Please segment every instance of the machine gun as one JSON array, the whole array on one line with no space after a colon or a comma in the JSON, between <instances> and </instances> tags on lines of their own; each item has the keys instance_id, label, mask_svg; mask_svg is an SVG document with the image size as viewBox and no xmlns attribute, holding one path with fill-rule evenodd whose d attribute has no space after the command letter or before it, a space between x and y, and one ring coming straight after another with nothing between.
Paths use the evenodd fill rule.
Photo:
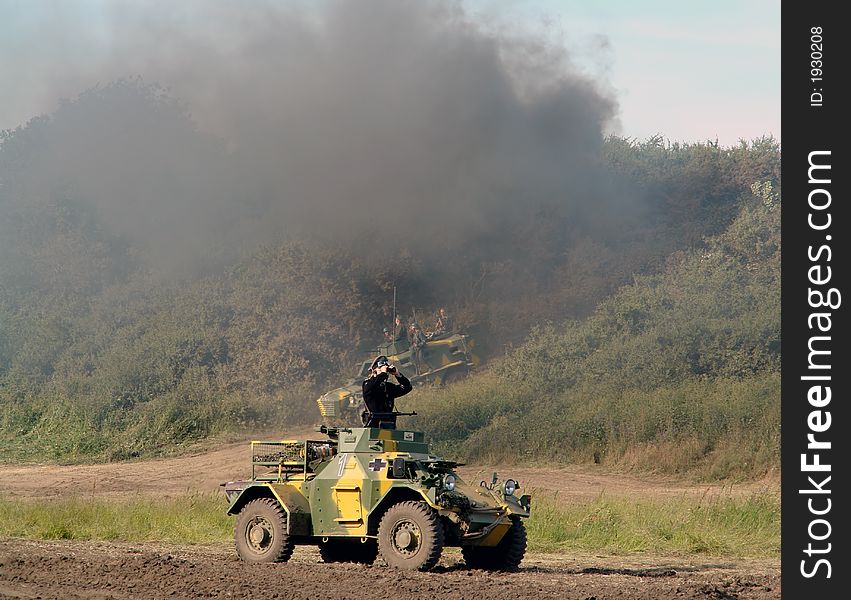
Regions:
<instances>
[{"instance_id":1,"label":"machine gun","mask_svg":"<svg viewBox=\"0 0 851 600\"><path fill-rule=\"evenodd\" d=\"M396 417L401 416L416 416L417 412L401 412L397 411L387 412L372 412L365 410L363 414L367 423L377 418L378 427L382 429L395 429L396 423Z\"/></svg>"}]
</instances>

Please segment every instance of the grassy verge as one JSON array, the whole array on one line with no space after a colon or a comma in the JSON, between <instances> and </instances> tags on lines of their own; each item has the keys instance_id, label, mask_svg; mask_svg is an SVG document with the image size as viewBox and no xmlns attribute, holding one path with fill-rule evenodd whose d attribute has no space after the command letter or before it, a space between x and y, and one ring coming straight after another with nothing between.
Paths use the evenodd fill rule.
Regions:
<instances>
[{"instance_id":1,"label":"grassy verge","mask_svg":"<svg viewBox=\"0 0 851 600\"><path fill-rule=\"evenodd\" d=\"M778 494L760 493L747 497L738 498L730 496L707 498L684 497L674 498L651 498L601 497L585 502L559 502L556 496L533 497L533 515L527 522L530 549L547 552L595 551L617 554L641 553L645 552L747 557L778 557L780 550L780 500Z\"/></svg>"},{"instance_id":2,"label":"grassy verge","mask_svg":"<svg viewBox=\"0 0 851 600\"><path fill-rule=\"evenodd\" d=\"M43 539L150 541L184 544L214 543L230 539L232 535L232 519L225 514L226 503L222 494L192 494L171 498L160 498L147 496L113 499L78 497L44 500L18 500L0 499L0 536Z\"/></svg>"},{"instance_id":3,"label":"grassy verge","mask_svg":"<svg viewBox=\"0 0 851 600\"><path fill-rule=\"evenodd\" d=\"M533 504L533 514L527 523L530 550L548 552L594 551L621 554L648 552L746 557L775 557L779 555L780 533L780 499L774 494L764 493L746 497L635 499L615 497L575 503L560 501L556 496L536 495ZM127 499L77 498L16 501L0 498L0 537L47 539L150 541L184 544L227 542L231 539L233 520L225 515L225 503L219 495L196 494L166 499L141 496Z\"/></svg>"}]
</instances>

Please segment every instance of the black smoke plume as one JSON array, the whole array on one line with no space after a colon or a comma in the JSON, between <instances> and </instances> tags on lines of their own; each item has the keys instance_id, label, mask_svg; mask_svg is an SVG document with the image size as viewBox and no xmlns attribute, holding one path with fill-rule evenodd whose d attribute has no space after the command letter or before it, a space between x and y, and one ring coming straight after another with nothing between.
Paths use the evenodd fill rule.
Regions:
<instances>
[{"instance_id":1,"label":"black smoke plume","mask_svg":"<svg viewBox=\"0 0 851 600\"><path fill-rule=\"evenodd\" d=\"M599 224L624 209L601 184L596 158L604 129L615 116L616 105L592 80L576 71L565 51L522 35L514 36L471 19L455 2L375 0L308 3L298 11L285 3L180 2L174 3L106 4L99 49L84 57L67 51L75 32L44 38L40 56L51 53L56 95L90 91L58 108L34 172L40 185L69 185L82 201L93 204L107 225L147 246L150 255L172 260L245 251L276 237L320 237L330 242L365 241L364 251L405 249L424 259L500 242L529 220L523 215L551 211L573 223Z\"/></svg>"}]
</instances>

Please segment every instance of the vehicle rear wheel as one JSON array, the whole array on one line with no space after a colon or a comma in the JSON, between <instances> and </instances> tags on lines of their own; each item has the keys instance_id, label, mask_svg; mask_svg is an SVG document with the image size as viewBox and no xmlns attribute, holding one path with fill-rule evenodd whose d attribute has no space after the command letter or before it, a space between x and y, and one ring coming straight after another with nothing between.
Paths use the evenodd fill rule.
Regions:
<instances>
[{"instance_id":1,"label":"vehicle rear wheel","mask_svg":"<svg viewBox=\"0 0 851 600\"><path fill-rule=\"evenodd\" d=\"M382 556L389 566L407 570L427 571L437 564L443 548L443 527L436 512L423 501L407 501L396 504L389 508L382 518L378 530L378 547Z\"/></svg>"},{"instance_id":2,"label":"vehicle rear wheel","mask_svg":"<svg viewBox=\"0 0 851 600\"><path fill-rule=\"evenodd\" d=\"M291 557L294 547L293 540L286 534L287 524L287 517L285 512L278 502L270 498L261 498L250 501L243 507L238 516L235 528L235 543L238 554L243 561L255 563L278 562L285 562Z\"/></svg>"},{"instance_id":3,"label":"vehicle rear wheel","mask_svg":"<svg viewBox=\"0 0 851 600\"><path fill-rule=\"evenodd\" d=\"M511 526L497 545L492 547L472 546L461 546L462 555L468 567L476 569L512 571L518 568L525 554L527 539L525 527L519 517L511 516Z\"/></svg>"},{"instance_id":4,"label":"vehicle rear wheel","mask_svg":"<svg viewBox=\"0 0 851 600\"><path fill-rule=\"evenodd\" d=\"M329 563L348 562L364 564L372 564L376 558L378 553L378 545L376 539L367 539L365 542L358 539L339 539L331 538L326 542L320 542L319 547L320 554L324 562Z\"/></svg>"}]
</instances>

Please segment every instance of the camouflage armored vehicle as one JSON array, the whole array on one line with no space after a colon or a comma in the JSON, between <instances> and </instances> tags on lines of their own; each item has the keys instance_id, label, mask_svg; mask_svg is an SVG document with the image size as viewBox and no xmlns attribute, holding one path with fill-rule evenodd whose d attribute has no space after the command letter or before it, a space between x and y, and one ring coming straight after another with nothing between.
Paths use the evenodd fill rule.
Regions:
<instances>
[{"instance_id":1,"label":"camouflage armored vehicle","mask_svg":"<svg viewBox=\"0 0 851 600\"><path fill-rule=\"evenodd\" d=\"M468 335L457 333L448 333L430 338L426 341L418 373L408 342L404 340L384 344L378 347L377 354L386 356L403 371L413 384L436 383L443 385L464 377L470 368L478 364L479 359L472 351L474 344ZM316 400L324 423L329 426L361 425L360 415L363 408L361 382L367 377L373 357L362 362L354 376L342 386L324 394Z\"/></svg>"},{"instance_id":2,"label":"camouflage armored vehicle","mask_svg":"<svg viewBox=\"0 0 851 600\"><path fill-rule=\"evenodd\" d=\"M531 496L517 496L518 483L510 479L500 482L495 473L489 482L482 481L478 486L466 483L453 471L459 464L431 455L421 432L379 428L320 428L328 440L252 442L252 479L224 484L229 503L228 515L236 515L235 538L237 553L245 561L255 563L288 561L296 545L318 545L324 562L373 563L379 552L388 565L402 569L426 571L436 565L445 546L460 546L468 567L501 570L517 568L526 552L526 533L522 519L529 516Z\"/></svg>"}]
</instances>

